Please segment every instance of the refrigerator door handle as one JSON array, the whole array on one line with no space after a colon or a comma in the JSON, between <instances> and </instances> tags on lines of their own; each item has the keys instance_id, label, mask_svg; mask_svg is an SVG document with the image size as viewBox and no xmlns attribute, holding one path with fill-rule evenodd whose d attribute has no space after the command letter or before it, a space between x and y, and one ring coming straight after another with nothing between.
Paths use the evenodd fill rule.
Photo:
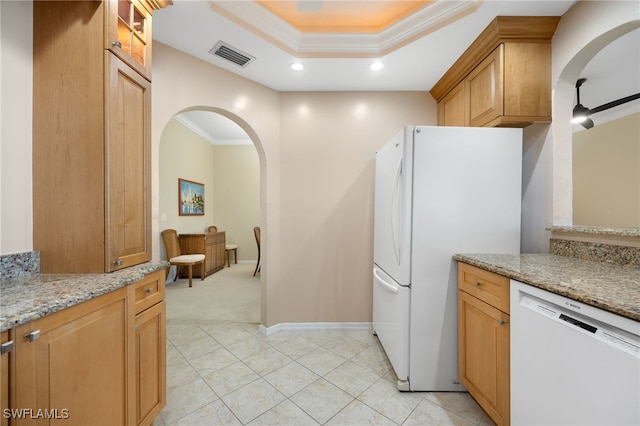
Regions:
<instances>
[{"instance_id":1,"label":"refrigerator door handle","mask_svg":"<svg viewBox=\"0 0 640 426\"><path fill-rule=\"evenodd\" d=\"M396 294L398 294L398 290L399 291L397 286L384 280L378 273L376 268L374 268L373 271L374 276L377 282L387 291Z\"/></svg>"},{"instance_id":2,"label":"refrigerator door handle","mask_svg":"<svg viewBox=\"0 0 640 426\"><path fill-rule=\"evenodd\" d=\"M392 196L391 217L391 234L394 252L398 266L400 263L400 259L401 255L400 248L401 218L398 214L401 207L400 203L401 199L401 192L400 188L402 181L402 159L400 159L396 170L394 181Z\"/></svg>"}]
</instances>

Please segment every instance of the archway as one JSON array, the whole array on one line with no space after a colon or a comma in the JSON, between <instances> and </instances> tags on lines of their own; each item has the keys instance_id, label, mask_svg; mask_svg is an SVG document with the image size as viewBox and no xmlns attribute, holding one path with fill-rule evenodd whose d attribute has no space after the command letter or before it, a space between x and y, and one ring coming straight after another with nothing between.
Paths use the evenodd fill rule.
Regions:
<instances>
[{"instance_id":1,"label":"archway","mask_svg":"<svg viewBox=\"0 0 640 426\"><path fill-rule=\"evenodd\" d=\"M176 111L164 125L158 143L159 158L158 162L159 178L159 220L161 228L176 228L181 233L202 233L210 225L223 225L222 230L226 231L227 242L240 243L240 262L256 259L257 250L252 228L257 225L264 229L265 152L255 132L247 122L235 114L221 108L197 105ZM197 216L186 216L179 214L176 205L176 186L177 178L205 183L205 213ZM246 141L242 146L230 146L229 140L214 140L206 137L196 122L185 122L179 118L198 112L205 116L206 121L218 123L221 127L228 121L243 134ZM259 319L265 317L266 274L262 273L258 277L260 285ZM164 248L160 245L160 257L164 258ZM257 290L254 280L252 295ZM221 172L222 167L227 167L227 172ZM256 264L251 263L251 273ZM227 164L233 160L233 167ZM221 195L225 191L228 197Z\"/></svg>"},{"instance_id":2,"label":"archway","mask_svg":"<svg viewBox=\"0 0 640 426\"><path fill-rule=\"evenodd\" d=\"M566 142L572 140L573 133L571 120L576 81L584 68L594 56L610 43L622 36L640 27L640 21L633 20L612 27L588 40L576 51L558 71L553 97L554 113L552 128L553 128L554 152L554 170L553 175L554 187L553 196L554 224L565 224L569 225L573 224L572 202L573 196L572 185L572 144ZM587 26L585 22L580 26Z\"/></svg>"}]
</instances>

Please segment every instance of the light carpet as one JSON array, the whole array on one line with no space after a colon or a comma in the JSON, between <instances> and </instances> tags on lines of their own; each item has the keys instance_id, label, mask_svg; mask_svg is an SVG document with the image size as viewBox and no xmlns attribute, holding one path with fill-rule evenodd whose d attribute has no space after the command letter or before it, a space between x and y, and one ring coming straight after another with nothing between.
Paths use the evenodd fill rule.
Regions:
<instances>
[{"instance_id":1,"label":"light carpet","mask_svg":"<svg viewBox=\"0 0 640 426\"><path fill-rule=\"evenodd\" d=\"M167 284L166 288L167 320L212 321L227 321L256 324L260 322L260 274L253 275L256 263L238 263L224 268L201 281L200 278L193 278L193 287L188 287L188 279L184 278Z\"/></svg>"}]
</instances>

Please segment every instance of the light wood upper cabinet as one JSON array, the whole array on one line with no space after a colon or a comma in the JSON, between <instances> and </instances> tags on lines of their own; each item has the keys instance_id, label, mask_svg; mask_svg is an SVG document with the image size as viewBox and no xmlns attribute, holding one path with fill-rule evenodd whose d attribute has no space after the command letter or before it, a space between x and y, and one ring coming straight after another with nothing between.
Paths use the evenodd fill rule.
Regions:
<instances>
[{"instance_id":1,"label":"light wood upper cabinet","mask_svg":"<svg viewBox=\"0 0 640 426\"><path fill-rule=\"evenodd\" d=\"M464 81L458 84L453 90L446 95L438 105L437 114L438 112L437 123L441 126L455 126L464 127L469 125L469 115L468 111L469 107L469 102L468 83Z\"/></svg>"},{"instance_id":2,"label":"light wood upper cabinet","mask_svg":"<svg viewBox=\"0 0 640 426\"><path fill-rule=\"evenodd\" d=\"M459 325L459 369L460 381L497 426L510 425L510 377L509 326L510 322L509 309L509 279L505 277L462 263L458 263L459 273Z\"/></svg>"},{"instance_id":3,"label":"light wood upper cabinet","mask_svg":"<svg viewBox=\"0 0 640 426\"><path fill-rule=\"evenodd\" d=\"M108 207L106 221L108 231L106 244L108 257L105 266L109 271L149 261L151 252L151 223L150 218L151 196L150 179L151 175L150 130L151 84L117 57L107 52L104 59L107 64L106 74L109 80L106 121L108 133L105 139L108 162L105 179L106 185L105 201Z\"/></svg>"},{"instance_id":4,"label":"light wood upper cabinet","mask_svg":"<svg viewBox=\"0 0 640 426\"><path fill-rule=\"evenodd\" d=\"M438 103L438 125L460 125L478 127L525 127L534 123L551 123L551 40L560 17L497 17L472 44L430 91Z\"/></svg>"},{"instance_id":5,"label":"light wood upper cabinet","mask_svg":"<svg viewBox=\"0 0 640 426\"><path fill-rule=\"evenodd\" d=\"M151 8L147 2L143 0L107 0L105 5L108 9L106 17L105 48L112 52L147 79L151 80L151 40L152 17L150 12Z\"/></svg>"},{"instance_id":6,"label":"light wood upper cabinet","mask_svg":"<svg viewBox=\"0 0 640 426\"><path fill-rule=\"evenodd\" d=\"M33 175L34 249L41 252L41 273L90 273L109 272L151 260L150 169L150 82L127 62L104 48L106 17L119 2L72 1L63 2L35 1L33 8L34 29L33 56L34 107L33 116ZM150 40L150 15L146 15L144 36ZM126 0L119 3L134 7Z\"/></svg>"},{"instance_id":7,"label":"light wood upper cabinet","mask_svg":"<svg viewBox=\"0 0 640 426\"><path fill-rule=\"evenodd\" d=\"M465 80L469 87L469 95L468 100L469 110L468 114L470 126L475 127L480 127L503 114L503 55L504 46L500 44L482 63L477 66Z\"/></svg>"}]
</instances>

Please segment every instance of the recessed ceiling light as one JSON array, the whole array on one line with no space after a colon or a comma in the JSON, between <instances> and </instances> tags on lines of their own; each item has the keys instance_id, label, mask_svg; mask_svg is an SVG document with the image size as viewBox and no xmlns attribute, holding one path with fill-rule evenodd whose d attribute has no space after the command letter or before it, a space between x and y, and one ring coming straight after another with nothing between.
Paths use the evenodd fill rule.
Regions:
<instances>
[{"instance_id":1,"label":"recessed ceiling light","mask_svg":"<svg viewBox=\"0 0 640 426\"><path fill-rule=\"evenodd\" d=\"M300 62L294 62L290 64L290 68L293 70L298 71L300 71L304 69L304 64L303 64Z\"/></svg>"},{"instance_id":2,"label":"recessed ceiling light","mask_svg":"<svg viewBox=\"0 0 640 426\"><path fill-rule=\"evenodd\" d=\"M372 63L371 63L369 67L371 71L376 71L380 70L384 67L384 63L380 61L376 61Z\"/></svg>"}]
</instances>

